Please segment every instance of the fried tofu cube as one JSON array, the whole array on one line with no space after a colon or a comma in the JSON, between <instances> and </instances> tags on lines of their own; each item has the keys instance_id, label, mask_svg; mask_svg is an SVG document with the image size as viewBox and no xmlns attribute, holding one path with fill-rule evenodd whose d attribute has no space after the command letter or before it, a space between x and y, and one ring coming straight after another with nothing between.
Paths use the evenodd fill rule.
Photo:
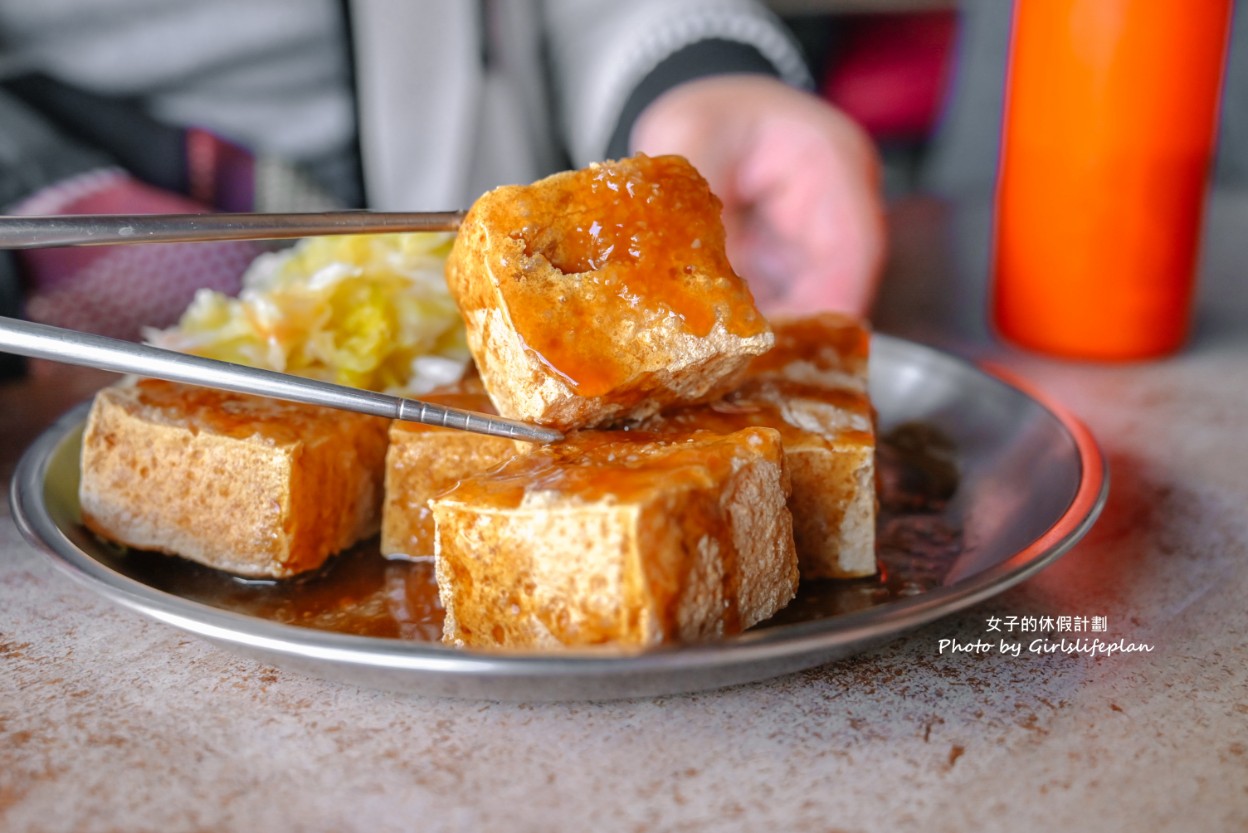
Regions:
<instances>
[{"instance_id":1,"label":"fried tofu cube","mask_svg":"<svg viewBox=\"0 0 1248 833\"><path fill-rule=\"evenodd\" d=\"M516 458L489 474L469 478L431 503L437 527L437 580L445 611L444 642L460 646L531 649L604 646L626 650L733 634L769 617L793 599L798 578L779 437L775 430L754 428L729 435L700 432L663 437L620 431L584 432Z\"/></svg>"},{"instance_id":2,"label":"fried tofu cube","mask_svg":"<svg viewBox=\"0 0 1248 833\"><path fill-rule=\"evenodd\" d=\"M636 157L558 174L529 185L500 187L477 199L462 224L447 265L448 284L466 320L468 344L491 398L502 415L566 429L597 426L647 416L667 406L715 398L730 389L750 359L770 348L773 338L744 281L734 273L725 254L721 205L697 171L682 157Z\"/></svg>"},{"instance_id":3,"label":"fried tofu cube","mask_svg":"<svg viewBox=\"0 0 1248 833\"><path fill-rule=\"evenodd\" d=\"M391 423L386 459L385 492L382 515L381 550L384 555L402 555L414 558L434 555L435 531L429 500L455 486L464 478L497 466L524 449L529 444L508 439L405 421ZM478 378L473 377L422 396L423 400L450 407L490 414L496 413Z\"/></svg>"},{"instance_id":4,"label":"fried tofu cube","mask_svg":"<svg viewBox=\"0 0 1248 833\"><path fill-rule=\"evenodd\" d=\"M868 393L870 332L862 321L834 313L777 322L775 348L752 362L742 397L780 409L788 423L815 435L805 441L786 443L785 451L794 485L790 502L803 578L852 578L873 575L877 570L875 543L877 504L875 484L876 421Z\"/></svg>"},{"instance_id":5,"label":"fried tofu cube","mask_svg":"<svg viewBox=\"0 0 1248 833\"><path fill-rule=\"evenodd\" d=\"M873 411L866 391L870 332L857 318L836 313L825 313L807 318L772 321L776 344L771 351L753 360L739 388L717 403L673 411L647 420L640 427L653 432L682 432L698 429L727 433L751 426L766 426L779 430L793 489L789 500L802 579L851 578L873 575L877 569L875 550L875 435Z\"/></svg>"},{"instance_id":6,"label":"fried tofu cube","mask_svg":"<svg viewBox=\"0 0 1248 833\"><path fill-rule=\"evenodd\" d=\"M155 380L141 381L107 388L97 394L84 431L81 466L80 500L84 524L98 535L130 547L168 553L242 576L282 578L317 569L332 555L378 532L388 421L377 417Z\"/></svg>"}]
</instances>

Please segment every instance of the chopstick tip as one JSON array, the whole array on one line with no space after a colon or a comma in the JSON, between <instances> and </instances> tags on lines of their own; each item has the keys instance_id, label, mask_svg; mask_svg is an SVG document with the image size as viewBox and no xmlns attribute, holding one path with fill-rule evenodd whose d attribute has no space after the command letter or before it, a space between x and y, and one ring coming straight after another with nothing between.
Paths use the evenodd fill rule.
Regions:
<instances>
[{"instance_id":1,"label":"chopstick tip","mask_svg":"<svg viewBox=\"0 0 1248 833\"><path fill-rule=\"evenodd\" d=\"M559 442L563 440L566 436L562 432L556 429L542 426L537 426L533 428L534 439L540 442L549 444Z\"/></svg>"}]
</instances>

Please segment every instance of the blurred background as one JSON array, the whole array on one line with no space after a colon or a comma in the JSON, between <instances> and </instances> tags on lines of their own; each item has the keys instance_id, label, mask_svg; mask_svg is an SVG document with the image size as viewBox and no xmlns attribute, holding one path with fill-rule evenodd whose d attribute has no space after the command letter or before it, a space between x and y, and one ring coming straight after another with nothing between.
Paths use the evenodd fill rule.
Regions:
<instances>
[{"instance_id":1,"label":"blurred background","mask_svg":"<svg viewBox=\"0 0 1248 833\"><path fill-rule=\"evenodd\" d=\"M791 26L801 42L821 94L863 124L880 147L886 166L886 188L891 198L916 191L952 197L990 195L996 178L1012 4L1001 0L770 0L770 5ZM1222 185L1248 184L1248 54L1236 45L1248 44L1243 0L1236 0L1230 48L1226 70L1215 180Z\"/></svg>"},{"instance_id":2,"label":"blurred background","mask_svg":"<svg viewBox=\"0 0 1248 833\"><path fill-rule=\"evenodd\" d=\"M208 20L212 4L119 0L94 6L81 0L0 0L0 208L18 213L141 213L201 210L314 210L362 204L359 140L354 131L354 69L342 29L344 4L275 0L233 6L247 21ZM1012 4L1006 0L765 0L795 35L818 93L864 127L883 156L885 196L893 202L914 194L991 202L997 173ZM222 245L191 251L174 246L38 252L19 259L0 251L0 312L100 333L109 321L131 321L121 337L135 337L135 321L165 324L184 308L197 286L236 292L241 272L260 250L253 244ZM1248 53L1244 0L1236 0L1214 177L1219 185L1248 185ZM455 85L438 83L447 94L430 102L436 90L420 88L416 118L456 119ZM187 45L135 68L142 45L171 43L175 30ZM498 25L483 40L499 49L519 39ZM448 149L403 147L398 154L442 160ZM131 14L115 31L103 13L117 5ZM446 60L477 58L438 52L438 37L420 45ZM481 0L483 7L517 15L507 0ZM162 15L177 5L178 26L165 32ZM18 362L0 354L0 376L17 371ZM61 39L52 38L52 20L72 24ZM197 127L204 112L213 115L212 130ZM513 138L522 130L476 131ZM440 178L447 164L420 174ZM387 17L404 6L380 7ZM514 106L536 112L527 100Z\"/></svg>"}]
</instances>

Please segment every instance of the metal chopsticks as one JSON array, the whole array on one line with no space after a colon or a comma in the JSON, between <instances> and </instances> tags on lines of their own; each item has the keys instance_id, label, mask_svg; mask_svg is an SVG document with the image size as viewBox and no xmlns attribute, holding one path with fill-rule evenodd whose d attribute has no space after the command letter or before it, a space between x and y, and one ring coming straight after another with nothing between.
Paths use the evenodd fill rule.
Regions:
<instances>
[{"instance_id":1,"label":"metal chopsticks","mask_svg":"<svg viewBox=\"0 0 1248 833\"><path fill-rule=\"evenodd\" d=\"M463 218L464 211L394 213L361 211L278 214L268 213L120 215L0 216L0 249L29 249L53 247L143 243L257 239L283 239L320 235L457 230Z\"/></svg>"},{"instance_id":2,"label":"metal chopsticks","mask_svg":"<svg viewBox=\"0 0 1248 833\"><path fill-rule=\"evenodd\" d=\"M537 442L552 442L563 438L559 431L514 420L304 378L181 353L160 348L0 316L0 351L123 373L131 373L194 385L288 400L501 437Z\"/></svg>"},{"instance_id":3,"label":"metal chopsticks","mask_svg":"<svg viewBox=\"0 0 1248 833\"><path fill-rule=\"evenodd\" d=\"M496 436L538 442L552 442L563 438L559 431L514 420L224 362L82 332L0 317L0 350L32 357L317 405ZM284 239L318 235L457 230L464 216L464 211L400 213L345 211L283 214L257 213L211 214L0 216L0 250L139 243L256 239Z\"/></svg>"}]
</instances>

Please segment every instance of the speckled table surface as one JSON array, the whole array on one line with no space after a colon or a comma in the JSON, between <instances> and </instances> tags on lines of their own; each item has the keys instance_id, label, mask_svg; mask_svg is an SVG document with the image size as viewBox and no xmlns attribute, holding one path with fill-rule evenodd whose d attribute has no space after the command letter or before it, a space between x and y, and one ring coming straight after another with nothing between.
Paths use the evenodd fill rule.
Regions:
<instances>
[{"instance_id":1,"label":"speckled table surface","mask_svg":"<svg viewBox=\"0 0 1248 833\"><path fill-rule=\"evenodd\" d=\"M914 200L893 210L894 250L877 327L1004 366L1078 413L1101 441L1114 475L1109 504L1090 536L1054 565L1010 591L848 661L762 683L697 694L636 701L529 705L402 696L329 683L258 664L106 602L55 573L6 516L0 519L0 829L7 831L178 830L714 830L719 831L1210 830L1248 830L1248 447L1241 430L1248 407L1248 294L1243 289L1242 230L1248 227L1248 195L1218 195L1210 219L1197 330L1187 351L1163 362L1113 366L1055 362L1002 348L987 338L982 322L988 212ZM1110 637L1153 646L1153 651L1102 657L1074 654L940 654L939 639L983 639L993 616L1104 616ZM20 452L52 418L105 380L101 375L44 367L31 379L0 386L0 473L7 482Z\"/></svg>"}]
</instances>

